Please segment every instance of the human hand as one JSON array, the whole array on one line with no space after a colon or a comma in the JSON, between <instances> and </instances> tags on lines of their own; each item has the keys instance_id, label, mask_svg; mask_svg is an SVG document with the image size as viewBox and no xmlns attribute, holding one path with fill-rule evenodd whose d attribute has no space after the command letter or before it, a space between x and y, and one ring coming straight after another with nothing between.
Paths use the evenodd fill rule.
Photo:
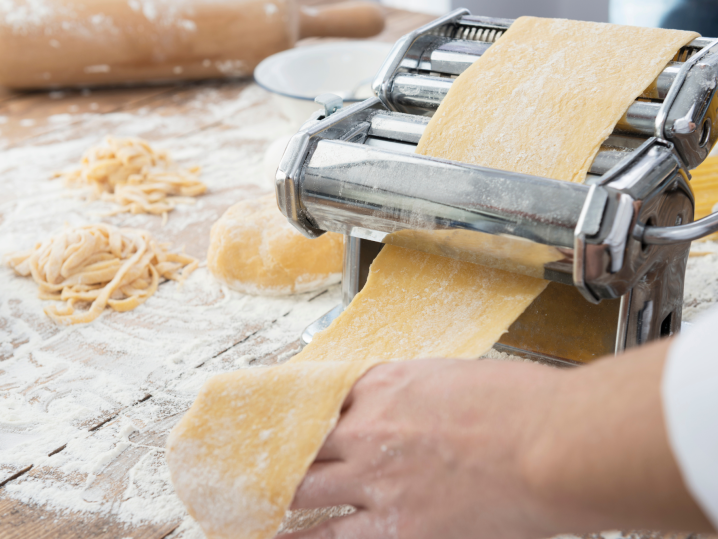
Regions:
<instances>
[{"instance_id":1,"label":"human hand","mask_svg":"<svg viewBox=\"0 0 718 539\"><path fill-rule=\"evenodd\" d=\"M452 360L422 360L379 365L357 382L347 398L340 419L296 493L293 509L310 509L352 504L357 510L354 514L328 521L312 529L282 536L286 539L446 539L476 537L535 539L566 533L584 534L612 529L634 529L712 531L712 527L687 490L669 446L662 413L660 382L669 341L664 340L574 369L555 369L532 363Z\"/></svg>"},{"instance_id":2,"label":"human hand","mask_svg":"<svg viewBox=\"0 0 718 539\"><path fill-rule=\"evenodd\" d=\"M524 450L543 425L545 405L554 386L555 370L537 364L443 359L387 364L376 367L359 380L346 400L340 421L327 440L295 496L292 509L306 509L351 504L358 509L354 514L327 522L314 529L285 536L294 539L381 539L385 538L444 539L484 536L503 538L549 536L553 530L544 520L525 477Z\"/></svg>"}]
</instances>

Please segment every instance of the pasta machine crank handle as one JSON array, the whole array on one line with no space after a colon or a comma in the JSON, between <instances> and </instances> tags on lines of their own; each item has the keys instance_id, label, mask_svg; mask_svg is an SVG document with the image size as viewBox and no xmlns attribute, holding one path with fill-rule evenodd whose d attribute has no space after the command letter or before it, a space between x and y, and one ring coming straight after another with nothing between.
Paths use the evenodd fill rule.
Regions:
<instances>
[{"instance_id":1,"label":"pasta machine crank handle","mask_svg":"<svg viewBox=\"0 0 718 539\"><path fill-rule=\"evenodd\" d=\"M643 228L640 238L643 243L650 245L671 245L698 240L718 231L718 213L714 213L699 220L685 225L666 227L660 227L650 226Z\"/></svg>"}]
</instances>

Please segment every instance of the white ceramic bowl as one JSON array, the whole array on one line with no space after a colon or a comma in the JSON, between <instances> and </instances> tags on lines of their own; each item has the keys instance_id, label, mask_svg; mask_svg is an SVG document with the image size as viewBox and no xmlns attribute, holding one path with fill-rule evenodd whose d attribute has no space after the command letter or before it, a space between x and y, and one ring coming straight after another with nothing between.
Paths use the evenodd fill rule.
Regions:
<instances>
[{"instance_id":1,"label":"white ceramic bowl","mask_svg":"<svg viewBox=\"0 0 718 539\"><path fill-rule=\"evenodd\" d=\"M324 93L333 93L342 96L346 103L361 101L372 96L371 82L392 48L392 44L379 42L363 41L344 41L297 47L271 56L262 61L255 70L254 75L257 84L274 94L276 103L282 111L297 127L306 121L315 110L322 108L313 99Z\"/></svg>"}]
</instances>

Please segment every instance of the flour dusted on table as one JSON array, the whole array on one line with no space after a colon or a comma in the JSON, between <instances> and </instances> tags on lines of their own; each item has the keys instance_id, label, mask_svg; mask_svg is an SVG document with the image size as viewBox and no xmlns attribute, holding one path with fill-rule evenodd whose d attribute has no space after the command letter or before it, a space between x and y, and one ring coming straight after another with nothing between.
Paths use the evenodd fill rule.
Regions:
<instances>
[{"instance_id":1,"label":"flour dusted on table","mask_svg":"<svg viewBox=\"0 0 718 539\"><path fill-rule=\"evenodd\" d=\"M50 131L25 144L15 144L16 133L0 118L0 176L0 357L3 390L0 395L0 483L32 464L32 470L2 487L5 503L27 503L35 516L48 515L47 526L65 519L86 522L97 520L128 525L118 537L138 537L147 526L181 525L168 539L204 539L204 535L187 513L172 487L164 457L164 435L194 399L203 382L213 374L246 366L251 361L291 352L307 320L314 320L340 301L337 286L309 303L315 294L276 298L243 296L218 283L201 263L180 288L176 282L161 282L155 294L139 308L121 314L109 309L92 323L67 326L54 323L42 311L49 302L38 299L36 282L18 275L2 262L3 255L26 248L66 226L79 227L111 208L111 203L99 201L89 205L60 182L48 180L56 170L75 166L84 151L106 133L160 140L182 167L198 163L210 192L192 205L178 205L164 228L152 216L123 214L106 219L115 226L151 230L156 242L170 241L198 258L204 258L210 226L228 206L227 199L268 192L262 173L262 150L271 140L287 132L288 124L270 104L268 94L251 83L179 89L181 112L173 111L150 102L106 114L73 112L48 118ZM103 104L104 92L87 91L87 100ZM120 416L91 432L87 431L119 412ZM156 442L147 441L147 432L159 430ZM128 435L128 416L137 430ZM49 453L63 446L63 450L49 457ZM89 485L87 474L96 475ZM44 127L40 117L35 127Z\"/></svg>"},{"instance_id":2,"label":"flour dusted on table","mask_svg":"<svg viewBox=\"0 0 718 539\"><path fill-rule=\"evenodd\" d=\"M690 323L703 312L718 304L718 243L710 241L694 243L691 249L691 255L700 254L704 256L692 256L688 259L684 289L683 321Z\"/></svg>"}]
</instances>

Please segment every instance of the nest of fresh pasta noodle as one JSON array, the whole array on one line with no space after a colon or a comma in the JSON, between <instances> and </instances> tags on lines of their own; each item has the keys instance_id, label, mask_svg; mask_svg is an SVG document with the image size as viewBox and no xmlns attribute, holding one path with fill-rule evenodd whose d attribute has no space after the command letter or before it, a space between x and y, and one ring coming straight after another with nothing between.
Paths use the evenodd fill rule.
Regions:
<instances>
[{"instance_id":1,"label":"nest of fresh pasta noodle","mask_svg":"<svg viewBox=\"0 0 718 539\"><path fill-rule=\"evenodd\" d=\"M91 187L92 197L117 204L118 208L109 214L127 213L144 213L162 215L165 222L168 214L178 205L194 203L194 197L206 193L206 185L198 179L200 167L182 168L172 161L167 152L155 150L146 141L136 138L119 138L107 137L104 143L88 150L83 156L80 168L69 172L58 174L69 187Z\"/></svg>"},{"instance_id":2,"label":"nest of fresh pasta noodle","mask_svg":"<svg viewBox=\"0 0 718 539\"><path fill-rule=\"evenodd\" d=\"M64 306L49 306L45 308L46 314L59 323L66 325L90 322L99 316L106 307L119 311L129 311L143 303L156 292L160 279L169 279L181 282L197 267L198 261L189 255L168 252L168 245L157 243L146 230L119 228L104 224L96 224L66 230L38 244L31 250L10 255L6 261L18 274L32 277L39 286L40 299L64 301ZM79 303L91 303L89 310L77 311L74 306Z\"/></svg>"}]
</instances>

